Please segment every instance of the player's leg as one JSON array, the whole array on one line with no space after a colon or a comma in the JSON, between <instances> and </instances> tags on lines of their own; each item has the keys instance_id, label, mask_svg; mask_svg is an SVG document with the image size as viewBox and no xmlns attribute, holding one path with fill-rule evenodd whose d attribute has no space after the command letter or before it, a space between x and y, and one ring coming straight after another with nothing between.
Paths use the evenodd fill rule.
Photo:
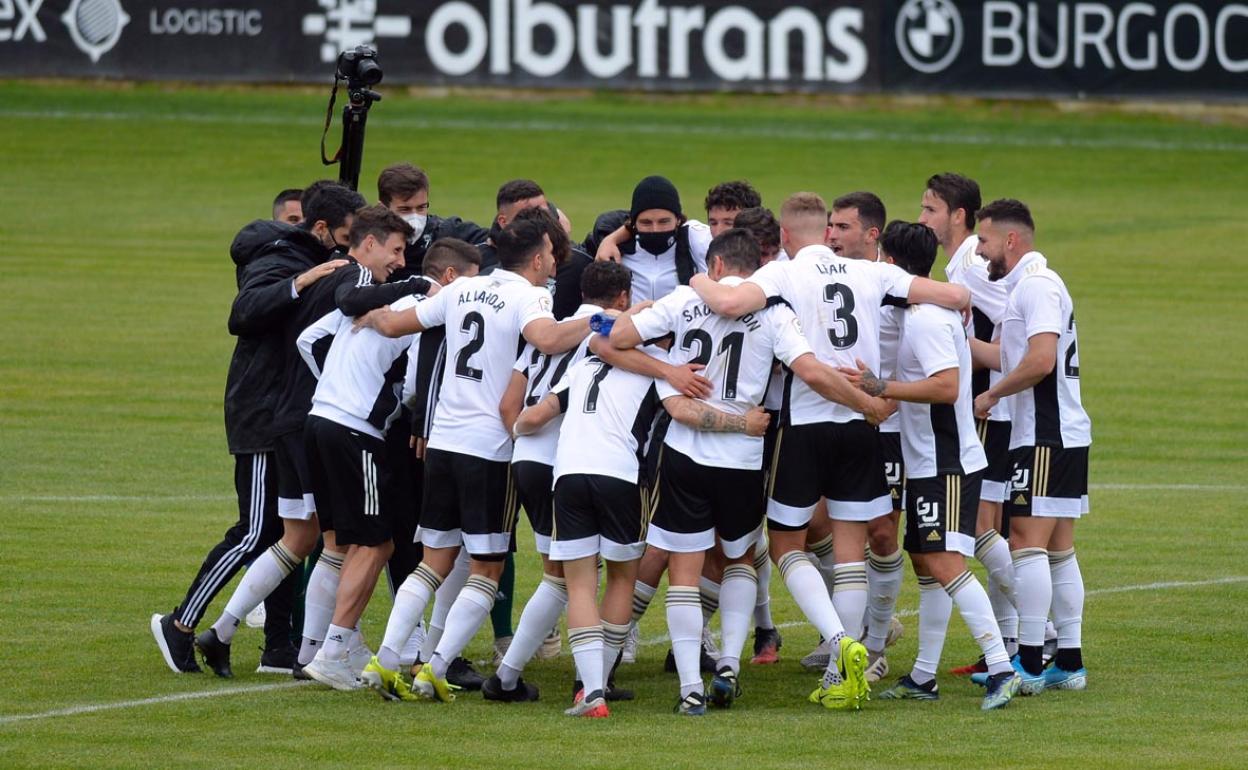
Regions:
<instances>
[{"instance_id":1,"label":"player's leg","mask_svg":"<svg viewBox=\"0 0 1248 770\"><path fill-rule=\"evenodd\" d=\"M451 568L434 594L426 636L419 658L426 663L430 660L445 629L447 615L456 598L465 585L470 573L470 558L467 551L461 547L457 551L457 555L452 562Z\"/></svg>"},{"instance_id":2,"label":"player's leg","mask_svg":"<svg viewBox=\"0 0 1248 770\"><path fill-rule=\"evenodd\" d=\"M729 708L741 692L739 681L741 655L748 635L757 593L757 578L753 565L753 549L764 527L765 511L762 471L707 469L706 489L711 502L716 537L719 548L726 560L721 586L720 605L722 638L710 694L711 704Z\"/></svg>"},{"instance_id":3,"label":"player's leg","mask_svg":"<svg viewBox=\"0 0 1248 770\"><path fill-rule=\"evenodd\" d=\"M925 570L921 556L916 559L912 553L912 563L919 587L918 628L918 646L914 663L909 673L899 678L895 684L880 694L881 699L902 699L935 700L939 697L936 676L953 605L952 599L941 584Z\"/></svg>"},{"instance_id":4,"label":"player's leg","mask_svg":"<svg viewBox=\"0 0 1248 770\"><path fill-rule=\"evenodd\" d=\"M1010 544L1014 567L1017 603L1019 616L1019 664L1024 677L1024 694L1034 694L1043 690L1043 647L1047 622L1052 600L1052 578L1048 561L1048 552L1057 521L1051 516L1039 515L1035 508L1051 467L1050 458L1052 450L1046 447L1021 447L1011 450L1013 476L1005 513L1010 519Z\"/></svg>"},{"instance_id":5,"label":"player's leg","mask_svg":"<svg viewBox=\"0 0 1248 770\"><path fill-rule=\"evenodd\" d=\"M866 676L869 682L880 681L888 672L888 661L884 654L886 646L900 636L900 632L893 632L894 612L904 573L904 561L897 537L901 510L895 510L888 515L879 517L868 523L868 549L866 563L868 590L867 621L864 642L870 657Z\"/></svg>"},{"instance_id":6,"label":"player's leg","mask_svg":"<svg viewBox=\"0 0 1248 770\"><path fill-rule=\"evenodd\" d=\"M1058 637L1058 649L1052 665L1046 671L1046 686L1062 689L1082 689L1086 687L1087 676L1082 659L1081 630L1085 590L1074 547L1075 518L1058 518L1049 546L1049 561L1052 584L1052 614Z\"/></svg>"},{"instance_id":7,"label":"player's leg","mask_svg":"<svg viewBox=\"0 0 1248 770\"><path fill-rule=\"evenodd\" d=\"M493 665L501 663L502 658L513 639L514 633L512 618L514 604L515 576L515 565L514 554L510 552L505 555L504 567L499 579L498 594L490 612L494 643Z\"/></svg>"},{"instance_id":8,"label":"player's leg","mask_svg":"<svg viewBox=\"0 0 1248 770\"><path fill-rule=\"evenodd\" d=\"M753 615L755 628L752 664L759 665L773 664L779 662L779 651L783 642L771 612L770 585L772 568L765 526L761 531L753 549L754 557L753 565L756 576L756 591Z\"/></svg>"}]
</instances>

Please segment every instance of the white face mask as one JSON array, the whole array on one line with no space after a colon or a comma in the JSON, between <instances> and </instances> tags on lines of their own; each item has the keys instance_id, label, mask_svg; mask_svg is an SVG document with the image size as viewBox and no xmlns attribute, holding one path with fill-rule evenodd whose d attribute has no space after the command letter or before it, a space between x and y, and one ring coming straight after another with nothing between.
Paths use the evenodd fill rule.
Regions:
<instances>
[{"instance_id":1,"label":"white face mask","mask_svg":"<svg viewBox=\"0 0 1248 770\"><path fill-rule=\"evenodd\" d=\"M409 237L409 243L415 243L423 233L427 222L427 215L423 214L409 214L402 218L412 227L414 231L413 235Z\"/></svg>"}]
</instances>

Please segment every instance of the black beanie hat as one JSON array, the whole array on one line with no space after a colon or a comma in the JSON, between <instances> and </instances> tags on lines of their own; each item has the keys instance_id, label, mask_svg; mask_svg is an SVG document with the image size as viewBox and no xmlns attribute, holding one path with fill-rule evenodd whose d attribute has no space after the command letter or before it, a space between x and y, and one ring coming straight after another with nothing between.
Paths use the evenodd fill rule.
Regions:
<instances>
[{"instance_id":1,"label":"black beanie hat","mask_svg":"<svg viewBox=\"0 0 1248 770\"><path fill-rule=\"evenodd\" d=\"M670 180L664 177L655 175L647 177L639 182L633 191L630 219L634 220L641 212L651 209L661 209L670 211L678 217L682 216L681 206L678 191Z\"/></svg>"}]
</instances>

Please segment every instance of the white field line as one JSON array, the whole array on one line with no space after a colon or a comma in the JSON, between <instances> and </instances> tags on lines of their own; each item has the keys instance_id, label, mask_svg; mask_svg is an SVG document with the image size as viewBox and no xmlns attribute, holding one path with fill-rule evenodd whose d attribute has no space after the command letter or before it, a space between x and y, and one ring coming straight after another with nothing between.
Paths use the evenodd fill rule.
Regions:
<instances>
[{"instance_id":1,"label":"white field line","mask_svg":"<svg viewBox=\"0 0 1248 770\"><path fill-rule=\"evenodd\" d=\"M113 495L101 494L79 495L10 495L0 496L0 502L54 503L59 502L74 503L161 502L192 502L231 501L235 499L233 495ZM1203 492L1248 492L1248 485L1192 484L1143 484L1121 483L1094 483L1089 485L1091 490L1132 491L1180 491Z\"/></svg>"},{"instance_id":2,"label":"white field line","mask_svg":"<svg viewBox=\"0 0 1248 770\"><path fill-rule=\"evenodd\" d=\"M401 129L467 131L478 130L571 133L672 135L851 142L876 141L916 144L1141 150L1157 152L1196 151L1248 153L1248 143L1235 142L1172 141L1146 138L1102 137L1020 136L1008 134L892 130L750 125L731 126L703 125L669 125L654 123L592 123L588 120L486 120L443 118L396 118L386 118L386 125ZM244 125L320 126L323 118L282 115L241 115L186 112L155 114L121 111L28 110L0 110L0 118L120 121L133 120L187 123Z\"/></svg>"},{"instance_id":3,"label":"white field line","mask_svg":"<svg viewBox=\"0 0 1248 770\"><path fill-rule=\"evenodd\" d=\"M75 706L38 713L0 716L0 725L129 708L232 695L240 695L288 689L303 686L308 682L287 681L270 684L242 686L216 690L200 691L124 701ZM1085 594L1089 597L1100 595L1142 591L1155 591L1248 582L1248 576L1229 576L1221 578L1197 581L1174 581L1111 587L1090 590ZM650 646L664 643L669 639L666 635L641 640L641 645ZM896 612L897 616L908 617L918 614L916 609L901 609ZM781 628L797 627L806 624L798 621L777 624Z\"/></svg>"}]
</instances>

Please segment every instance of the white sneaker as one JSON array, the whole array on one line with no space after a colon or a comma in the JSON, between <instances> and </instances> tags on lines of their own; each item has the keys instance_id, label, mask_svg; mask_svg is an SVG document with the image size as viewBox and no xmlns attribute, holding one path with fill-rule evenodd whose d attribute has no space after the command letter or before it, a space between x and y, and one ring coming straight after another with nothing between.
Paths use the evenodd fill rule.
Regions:
<instances>
[{"instance_id":1,"label":"white sneaker","mask_svg":"<svg viewBox=\"0 0 1248 770\"><path fill-rule=\"evenodd\" d=\"M362 643L357 646L349 649L346 660L348 664L358 677L371 660L375 653L365 644Z\"/></svg>"},{"instance_id":2,"label":"white sneaker","mask_svg":"<svg viewBox=\"0 0 1248 770\"><path fill-rule=\"evenodd\" d=\"M424 644L426 636L423 619L417 626L400 652L400 664L405 667L410 667L416 663L420 656L420 651Z\"/></svg>"},{"instance_id":3,"label":"white sneaker","mask_svg":"<svg viewBox=\"0 0 1248 770\"><path fill-rule=\"evenodd\" d=\"M885 647L891 647L904 636L905 627L895 614L890 619L889 629L886 636Z\"/></svg>"},{"instance_id":4,"label":"white sneaker","mask_svg":"<svg viewBox=\"0 0 1248 770\"><path fill-rule=\"evenodd\" d=\"M805 668L813 670L825 670L828 666L831 658L832 650L832 646L829 640L822 640L818 646L810 653L801 659L800 664Z\"/></svg>"},{"instance_id":5,"label":"white sneaker","mask_svg":"<svg viewBox=\"0 0 1248 770\"><path fill-rule=\"evenodd\" d=\"M536 652L535 657L539 660L549 660L560 656L562 652L562 637L557 624L543 641Z\"/></svg>"},{"instance_id":6,"label":"white sneaker","mask_svg":"<svg viewBox=\"0 0 1248 770\"><path fill-rule=\"evenodd\" d=\"M497 637L493 644L493 665L496 669L501 664L506 653L512 641L513 636Z\"/></svg>"},{"instance_id":7,"label":"white sneaker","mask_svg":"<svg viewBox=\"0 0 1248 770\"><path fill-rule=\"evenodd\" d=\"M713 635L709 626L704 626L702 633L702 647L711 659L716 660L720 659L720 651L714 639Z\"/></svg>"},{"instance_id":8,"label":"white sneaker","mask_svg":"<svg viewBox=\"0 0 1248 770\"><path fill-rule=\"evenodd\" d=\"M316 655L312 661L303 667L302 671L316 681L340 691L351 691L363 688L365 684L358 676L359 670L354 669L349 662L349 658L331 659L324 657L323 650Z\"/></svg>"},{"instance_id":9,"label":"white sneaker","mask_svg":"<svg viewBox=\"0 0 1248 770\"><path fill-rule=\"evenodd\" d=\"M888 674L889 668L888 662L886 656L882 653L869 653L869 662L865 672L865 679L870 685L880 681Z\"/></svg>"},{"instance_id":10,"label":"white sneaker","mask_svg":"<svg viewBox=\"0 0 1248 770\"><path fill-rule=\"evenodd\" d=\"M266 612L264 603L262 602L246 615L245 620L246 625L251 628L263 628L266 620Z\"/></svg>"},{"instance_id":11,"label":"white sneaker","mask_svg":"<svg viewBox=\"0 0 1248 770\"><path fill-rule=\"evenodd\" d=\"M621 664L632 664L636 662L639 645L639 628L636 622L630 624L629 632L622 649Z\"/></svg>"}]
</instances>

